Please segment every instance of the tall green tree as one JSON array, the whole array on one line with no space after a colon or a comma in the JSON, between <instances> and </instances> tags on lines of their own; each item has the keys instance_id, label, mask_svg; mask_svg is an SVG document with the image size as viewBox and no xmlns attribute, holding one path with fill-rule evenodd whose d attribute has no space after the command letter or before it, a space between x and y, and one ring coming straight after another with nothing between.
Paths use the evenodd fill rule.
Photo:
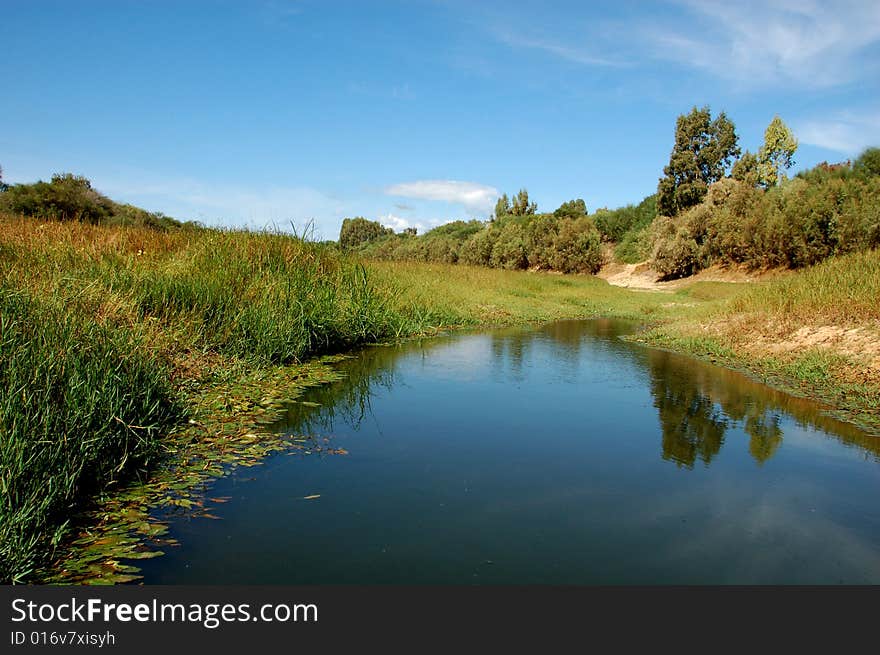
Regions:
<instances>
[{"instance_id":1,"label":"tall green tree","mask_svg":"<svg viewBox=\"0 0 880 655\"><path fill-rule=\"evenodd\" d=\"M732 160L739 156L741 151L737 144L738 140L733 122L722 112L713 120L708 106L701 109L694 107L690 113L679 116L676 123L675 140L669 163L664 169L664 177L659 180L657 209L659 214L673 216L683 210L700 203L705 196L709 185L725 176Z\"/></svg>"},{"instance_id":2,"label":"tall green tree","mask_svg":"<svg viewBox=\"0 0 880 655\"><path fill-rule=\"evenodd\" d=\"M510 213L513 215L518 216L532 215L536 213L537 209L536 203L529 201L528 191L523 188L518 193L516 197L514 198Z\"/></svg>"},{"instance_id":3,"label":"tall green tree","mask_svg":"<svg viewBox=\"0 0 880 655\"><path fill-rule=\"evenodd\" d=\"M509 215L511 212L511 208L509 198L505 192L498 200L496 203L494 214L494 218L499 218L503 216Z\"/></svg>"},{"instance_id":4,"label":"tall green tree","mask_svg":"<svg viewBox=\"0 0 880 655\"><path fill-rule=\"evenodd\" d=\"M799 143L791 131L779 116L775 116L765 131L764 142L757 156L758 163L757 170L759 183L766 188L775 186L786 178L785 171L795 163L793 157Z\"/></svg>"}]
</instances>

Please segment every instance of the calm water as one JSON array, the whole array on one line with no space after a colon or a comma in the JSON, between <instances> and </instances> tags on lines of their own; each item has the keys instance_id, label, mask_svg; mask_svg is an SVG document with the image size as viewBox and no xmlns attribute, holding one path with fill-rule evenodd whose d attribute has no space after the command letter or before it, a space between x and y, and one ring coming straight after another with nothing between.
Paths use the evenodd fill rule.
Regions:
<instances>
[{"instance_id":1,"label":"calm water","mask_svg":"<svg viewBox=\"0 0 880 655\"><path fill-rule=\"evenodd\" d=\"M349 379L314 391L305 399L321 406L293 405L281 430L330 437L332 447L348 450L348 455L277 456L216 483L209 495L232 497L214 510L222 519L175 519L171 531L183 545L144 565L147 583L880 583L880 440L823 415L815 404L776 392L729 371L618 339L635 328L621 321L562 321L542 328L458 335L395 347L370 349L342 365Z\"/></svg>"}]
</instances>

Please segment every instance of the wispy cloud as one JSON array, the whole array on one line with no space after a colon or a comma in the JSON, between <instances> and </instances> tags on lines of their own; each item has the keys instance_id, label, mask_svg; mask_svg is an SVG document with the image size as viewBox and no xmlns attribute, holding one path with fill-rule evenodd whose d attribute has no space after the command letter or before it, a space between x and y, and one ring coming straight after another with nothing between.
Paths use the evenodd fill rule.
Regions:
<instances>
[{"instance_id":1,"label":"wispy cloud","mask_svg":"<svg viewBox=\"0 0 880 655\"><path fill-rule=\"evenodd\" d=\"M496 188L481 184L471 182L448 180L421 180L412 182L391 185L384 190L387 195L426 200L441 201L461 205L473 213L489 213L500 194Z\"/></svg>"},{"instance_id":2,"label":"wispy cloud","mask_svg":"<svg viewBox=\"0 0 880 655\"><path fill-rule=\"evenodd\" d=\"M197 220L210 225L257 228L276 227L290 230L293 224L299 231L314 221L313 227L324 236L334 236L339 221L347 208L344 202L311 187L299 186L260 186L248 187L177 178L170 180L157 179L132 181L98 176L94 181L97 188L114 198L157 209L181 219Z\"/></svg>"},{"instance_id":3,"label":"wispy cloud","mask_svg":"<svg viewBox=\"0 0 880 655\"><path fill-rule=\"evenodd\" d=\"M876 72L875 64L869 69L860 57L868 47L880 42L880 4L874 1L817 2L813 0L782 1L771 4L754 0L732 3L725 0L682 0L679 4L691 20L682 22L679 17L640 26L638 40L648 44L653 57L704 70L718 77L750 86L789 82L808 87L828 87L853 81Z\"/></svg>"},{"instance_id":4,"label":"wispy cloud","mask_svg":"<svg viewBox=\"0 0 880 655\"><path fill-rule=\"evenodd\" d=\"M865 148L880 144L880 110L873 112L856 113L852 112L842 112L832 116L793 123L793 129L800 142L832 150L848 156L856 155Z\"/></svg>"},{"instance_id":5,"label":"wispy cloud","mask_svg":"<svg viewBox=\"0 0 880 655\"><path fill-rule=\"evenodd\" d=\"M493 31L496 38L503 43L512 47L539 50L572 62L588 66L613 67L618 67L627 65L624 60L610 57L606 54L599 54L589 46L566 44L550 38L531 38L496 28Z\"/></svg>"},{"instance_id":6,"label":"wispy cloud","mask_svg":"<svg viewBox=\"0 0 880 655\"><path fill-rule=\"evenodd\" d=\"M477 25L492 39L514 49L537 51L588 67L641 67L660 62L705 72L717 79L751 88L789 82L807 88L825 88L878 76L880 64L865 51L880 44L880 4L874 0L778 0L772 3L765 0L668 0L659 7L646 7L637 14L602 10L567 16L561 12L548 12L543 8L505 8L504 12L477 7L457 5L470 23Z\"/></svg>"}]
</instances>

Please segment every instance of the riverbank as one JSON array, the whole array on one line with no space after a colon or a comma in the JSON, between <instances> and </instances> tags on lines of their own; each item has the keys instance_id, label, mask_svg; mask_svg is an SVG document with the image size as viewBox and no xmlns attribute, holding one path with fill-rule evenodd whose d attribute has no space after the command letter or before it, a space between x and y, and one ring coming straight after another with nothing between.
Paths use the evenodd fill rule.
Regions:
<instances>
[{"instance_id":1,"label":"riverbank","mask_svg":"<svg viewBox=\"0 0 880 655\"><path fill-rule=\"evenodd\" d=\"M160 232L149 229L38 221L0 216L0 284L3 296L3 477L4 489L0 541L3 580L34 581L123 582L138 574L126 560L155 556L165 528L149 515L155 506L209 515L212 501L204 492L207 481L236 467L255 465L267 452L294 447L310 452L329 452L327 445L285 441L268 428L285 402L336 375L321 355L348 351L363 344L432 335L447 329L603 316L636 319L653 327L639 339L739 368L822 401L861 424L877 427L879 379L867 355L878 341L876 297L880 288L880 254L875 252L841 259L781 279L747 285L694 281L667 293L621 289L594 277L521 272L448 265L380 262L363 264L331 248L282 235L194 231ZM798 330L830 327L856 331L845 339L770 351L752 348L754 343L783 344ZM861 349L851 347L853 334L864 340Z\"/></svg>"}]
</instances>

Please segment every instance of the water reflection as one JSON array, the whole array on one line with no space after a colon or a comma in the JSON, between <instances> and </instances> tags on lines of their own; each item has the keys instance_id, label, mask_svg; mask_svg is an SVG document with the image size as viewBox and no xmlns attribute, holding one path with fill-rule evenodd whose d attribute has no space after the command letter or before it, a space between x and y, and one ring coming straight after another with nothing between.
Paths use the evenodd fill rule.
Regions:
<instances>
[{"instance_id":1,"label":"water reflection","mask_svg":"<svg viewBox=\"0 0 880 655\"><path fill-rule=\"evenodd\" d=\"M417 353L426 367L432 366L432 353L462 346L458 339L478 339L467 362L455 362L457 375L468 361L472 364L482 349L491 378L513 384L526 381L530 370L554 360L561 382L577 380L580 365L597 364L596 360L613 354L617 363L624 361L647 379L660 427L660 456L680 468L691 469L699 462L708 466L719 455L731 428L739 428L750 438L746 450L759 466L773 457L784 441L782 417L791 417L796 424L859 449L875 459L880 459L880 440L828 415L819 404L771 389L736 372L661 350L649 349L619 338L636 330L635 324L612 320L561 321L536 329L497 330L491 333L411 342L401 345L368 349L340 365L347 380L311 391L306 404L293 404L280 424L291 430L307 433L331 430L337 420L355 429L371 415L371 397L381 390L391 393L395 386L397 363ZM621 372L611 371L607 382L614 385ZM597 356L584 360L585 349Z\"/></svg>"}]
</instances>

